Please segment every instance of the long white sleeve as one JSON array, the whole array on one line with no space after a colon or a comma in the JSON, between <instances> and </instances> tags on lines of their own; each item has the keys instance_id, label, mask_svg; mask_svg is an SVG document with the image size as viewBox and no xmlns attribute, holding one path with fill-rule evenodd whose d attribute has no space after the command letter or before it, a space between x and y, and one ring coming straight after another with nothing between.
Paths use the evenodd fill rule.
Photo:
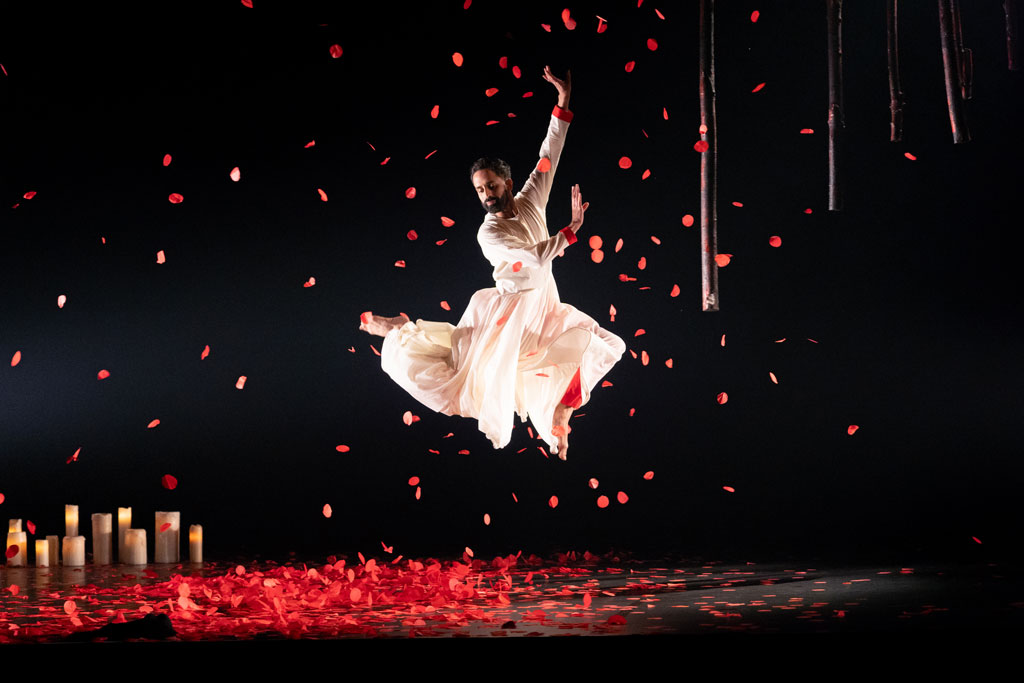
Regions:
<instances>
[{"instance_id":1,"label":"long white sleeve","mask_svg":"<svg viewBox=\"0 0 1024 683\"><path fill-rule=\"evenodd\" d=\"M548 159L550 163L550 169L542 172L536 165L524 185L520 192L521 197L534 204L543 212L546 206L549 196L569 125L573 118L573 113L556 106L552 113L547 133L540 149L539 160Z\"/></svg>"}]
</instances>

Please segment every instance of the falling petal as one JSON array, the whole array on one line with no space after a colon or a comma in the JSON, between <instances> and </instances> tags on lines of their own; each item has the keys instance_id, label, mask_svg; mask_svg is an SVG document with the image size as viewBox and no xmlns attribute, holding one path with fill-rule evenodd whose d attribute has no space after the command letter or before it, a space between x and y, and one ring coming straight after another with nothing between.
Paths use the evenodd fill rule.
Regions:
<instances>
[{"instance_id":1,"label":"falling petal","mask_svg":"<svg viewBox=\"0 0 1024 683\"><path fill-rule=\"evenodd\" d=\"M730 263L731 259L731 254L717 254L715 257L716 264L720 267L725 267Z\"/></svg>"},{"instance_id":2,"label":"falling petal","mask_svg":"<svg viewBox=\"0 0 1024 683\"><path fill-rule=\"evenodd\" d=\"M157 419L153 419L147 426L147 428L151 429L159 425L161 420Z\"/></svg>"},{"instance_id":3,"label":"falling petal","mask_svg":"<svg viewBox=\"0 0 1024 683\"><path fill-rule=\"evenodd\" d=\"M646 43L649 50L654 51L658 49L658 44L656 40L652 38L649 38Z\"/></svg>"},{"instance_id":4,"label":"falling petal","mask_svg":"<svg viewBox=\"0 0 1024 683\"><path fill-rule=\"evenodd\" d=\"M161 479L161 484L164 488L168 490L172 490L176 488L178 484L177 479L173 475L169 474L164 474Z\"/></svg>"},{"instance_id":5,"label":"falling petal","mask_svg":"<svg viewBox=\"0 0 1024 683\"><path fill-rule=\"evenodd\" d=\"M620 237L617 242L614 251L617 253L622 249L623 245L623 241Z\"/></svg>"},{"instance_id":6,"label":"falling petal","mask_svg":"<svg viewBox=\"0 0 1024 683\"><path fill-rule=\"evenodd\" d=\"M977 537L973 536L972 535L972 540L973 540L978 544L982 544L982 543Z\"/></svg>"},{"instance_id":7,"label":"falling petal","mask_svg":"<svg viewBox=\"0 0 1024 683\"><path fill-rule=\"evenodd\" d=\"M66 464L69 464L70 462L77 461L82 448L80 447L66 460Z\"/></svg>"},{"instance_id":8,"label":"falling petal","mask_svg":"<svg viewBox=\"0 0 1024 683\"><path fill-rule=\"evenodd\" d=\"M672 289L670 292L670 296L673 297L678 297L680 293L680 289L678 285L674 284Z\"/></svg>"},{"instance_id":9,"label":"falling petal","mask_svg":"<svg viewBox=\"0 0 1024 683\"><path fill-rule=\"evenodd\" d=\"M708 141L700 140L695 143L693 148L700 153L704 153L708 151L709 147Z\"/></svg>"},{"instance_id":10,"label":"falling petal","mask_svg":"<svg viewBox=\"0 0 1024 683\"><path fill-rule=\"evenodd\" d=\"M168 530L172 525L170 522L164 522L159 529L159 532L164 532Z\"/></svg>"},{"instance_id":11,"label":"falling petal","mask_svg":"<svg viewBox=\"0 0 1024 683\"><path fill-rule=\"evenodd\" d=\"M410 187L405 190L405 194L406 198L410 199L415 198L416 194L416 187Z\"/></svg>"},{"instance_id":12,"label":"falling petal","mask_svg":"<svg viewBox=\"0 0 1024 683\"><path fill-rule=\"evenodd\" d=\"M558 504L558 500L557 496L552 495L549 500L548 503L549 507L554 508L556 508Z\"/></svg>"},{"instance_id":13,"label":"falling petal","mask_svg":"<svg viewBox=\"0 0 1024 683\"><path fill-rule=\"evenodd\" d=\"M512 268L513 272L518 272L521 270L522 266L522 262L518 261L514 263L513 262Z\"/></svg>"},{"instance_id":14,"label":"falling petal","mask_svg":"<svg viewBox=\"0 0 1024 683\"><path fill-rule=\"evenodd\" d=\"M814 133L813 129L806 128L799 130L800 134L812 134Z\"/></svg>"},{"instance_id":15,"label":"falling petal","mask_svg":"<svg viewBox=\"0 0 1024 683\"><path fill-rule=\"evenodd\" d=\"M781 343L787 340L786 339L784 336L783 338L776 340L775 339L775 343Z\"/></svg>"},{"instance_id":16,"label":"falling petal","mask_svg":"<svg viewBox=\"0 0 1024 683\"><path fill-rule=\"evenodd\" d=\"M623 169L627 169L631 167L632 163L631 159L626 156L622 156L618 163L619 167Z\"/></svg>"},{"instance_id":17,"label":"falling petal","mask_svg":"<svg viewBox=\"0 0 1024 683\"><path fill-rule=\"evenodd\" d=\"M646 267L646 258L642 256L638 263L638 269L643 271Z\"/></svg>"},{"instance_id":18,"label":"falling petal","mask_svg":"<svg viewBox=\"0 0 1024 683\"><path fill-rule=\"evenodd\" d=\"M407 425L411 425L413 422L413 415L410 410L403 413L403 422Z\"/></svg>"},{"instance_id":19,"label":"falling petal","mask_svg":"<svg viewBox=\"0 0 1024 683\"><path fill-rule=\"evenodd\" d=\"M325 518L330 518L333 513L331 505L329 503L325 503L322 509L322 513ZM357 593L359 589L354 589L352 591ZM358 600L357 596L354 600Z\"/></svg>"},{"instance_id":20,"label":"falling petal","mask_svg":"<svg viewBox=\"0 0 1024 683\"><path fill-rule=\"evenodd\" d=\"M172 156L169 154L165 154L162 161L164 167L165 167L169 166L172 160Z\"/></svg>"},{"instance_id":21,"label":"falling petal","mask_svg":"<svg viewBox=\"0 0 1024 683\"><path fill-rule=\"evenodd\" d=\"M485 123L485 125L491 126L489 125L494 125L500 123L499 121L495 120L490 120Z\"/></svg>"},{"instance_id":22,"label":"falling petal","mask_svg":"<svg viewBox=\"0 0 1024 683\"><path fill-rule=\"evenodd\" d=\"M542 22L541 26L545 31L550 33L551 31L551 26L547 24L543 24Z\"/></svg>"},{"instance_id":23,"label":"falling petal","mask_svg":"<svg viewBox=\"0 0 1024 683\"><path fill-rule=\"evenodd\" d=\"M726 392L722 392L718 394L716 399L719 404L725 404L728 400L728 396Z\"/></svg>"},{"instance_id":24,"label":"falling petal","mask_svg":"<svg viewBox=\"0 0 1024 683\"><path fill-rule=\"evenodd\" d=\"M229 176L234 182L238 182L241 176L239 167L235 166L230 172Z\"/></svg>"},{"instance_id":25,"label":"falling petal","mask_svg":"<svg viewBox=\"0 0 1024 683\"><path fill-rule=\"evenodd\" d=\"M596 501L599 508L607 508L609 505L609 498L604 495L600 495Z\"/></svg>"},{"instance_id":26,"label":"falling petal","mask_svg":"<svg viewBox=\"0 0 1024 683\"><path fill-rule=\"evenodd\" d=\"M602 18L598 16L599 22L597 28L597 33L604 33L607 29L607 22Z\"/></svg>"},{"instance_id":27,"label":"falling petal","mask_svg":"<svg viewBox=\"0 0 1024 683\"><path fill-rule=\"evenodd\" d=\"M773 383L778 384L778 382L777 378L773 372L769 372L770 379Z\"/></svg>"},{"instance_id":28,"label":"falling petal","mask_svg":"<svg viewBox=\"0 0 1024 683\"><path fill-rule=\"evenodd\" d=\"M620 504L624 504L627 503L629 499L626 493L620 490L617 494L617 499Z\"/></svg>"},{"instance_id":29,"label":"falling petal","mask_svg":"<svg viewBox=\"0 0 1024 683\"><path fill-rule=\"evenodd\" d=\"M733 487L729 486L723 486L722 488L726 491L734 494L735 490Z\"/></svg>"},{"instance_id":30,"label":"falling petal","mask_svg":"<svg viewBox=\"0 0 1024 683\"><path fill-rule=\"evenodd\" d=\"M101 369L98 373L97 376L98 380L102 380L107 378L110 376L110 372L105 369Z\"/></svg>"},{"instance_id":31,"label":"falling petal","mask_svg":"<svg viewBox=\"0 0 1024 683\"><path fill-rule=\"evenodd\" d=\"M917 160L917 157L911 153L907 151L904 155L907 159L912 160Z\"/></svg>"},{"instance_id":32,"label":"falling petal","mask_svg":"<svg viewBox=\"0 0 1024 683\"><path fill-rule=\"evenodd\" d=\"M629 415L631 417L635 415L635 408L630 408Z\"/></svg>"},{"instance_id":33,"label":"falling petal","mask_svg":"<svg viewBox=\"0 0 1024 683\"><path fill-rule=\"evenodd\" d=\"M498 88L495 88L491 87L493 88L488 88L485 92L486 97L491 97L499 92Z\"/></svg>"},{"instance_id":34,"label":"falling petal","mask_svg":"<svg viewBox=\"0 0 1024 683\"><path fill-rule=\"evenodd\" d=\"M64 294L58 296L57 302L59 308L63 308L64 304L65 304L67 299L66 295L62 295Z\"/></svg>"},{"instance_id":35,"label":"falling petal","mask_svg":"<svg viewBox=\"0 0 1024 683\"><path fill-rule=\"evenodd\" d=\"M645 330L642 328L638 328L635 333L634 336L635 337L645 334Z\"/></svg>"},{"instance_id":36,"label":"falling petal","mask_svg":"<svg viewBox=\"0 0 1024 683\"><path fill-rule=\"evenodd\" d=\"M415 230L409 230L407 233L407 238L412 241L417 239L418 235Z\"/></svg>"},{"instance_id":37,"label":"falling petal","mask_svg":"<svg viewBox=\"0 0 1024 683\"><path fill-rule=\"evenodd\" d=\"M759 16L759 11L755 10L756 11L753 11L750 17L751 22L757 23Z\"/></svg>"},{"instance_id":38,"label":"falling petal","mask_svg":"<svg viewBox=\"0 0 1024 683\"><path fill-rule=\"evenodd\" d=\"M303 148L309 148L315 146L315 140L311 140L311 141L305 144ZM367 143L373 150L373 145L368 142Z\"/></svg>"},{"instance_id":39,"label":"falling petal","mask_svg":"<svg viewBox=\"0 0 1024 683\"><path fill-rule=\"evenodd\" d=\"M487 513L485 513L483 517L484 524L486 525L490 525L491 521L491 516Z\"/></svg>"},{"instance_id":40,"label":"falling petal","mask_svg":"<svg viewBox=\"0 0 1024 683\"><path fill-rule=\"evenodd\" d=\"M617 313L616 309L614 305L610 305L609 309L609 313L611 320L611 322L614 322L616 313Z\"/></svg>"},{"instance_id":41,"label":"falling petal","mask_svg":"<svg viewBox=\"0 0 1024 683\"><path fill-rule=\"evenodd\" d=\"M769 240L769 244L773 247L781 247L781 237L777 236L771 236Z\"/></svg>"},{"instance_id":42,"label":"falling petal","mask_svg":"<svg viewBox=\"0 0 1024 683\"><path fill-rule=\"evenodd\" d=\"M415 492L415 499L420 501L421 497L421 487L417 486Z\"/></svg>"},{"instance_id":43,"label":"falling petal","mask_svg":"<svg viewBox=\"0 0 1024 683\"><path fill-rule=\"evenodd\" d=\"M243 389L248 376L241 375L236 382L236 388L240 390Z\"/></svg>"},{"instance_id":44,"label":"falling petal","mask_svg":"<svg viewBox=\"0 0 1024 683\"><path fill-rule=\"evenodd\" d=\"M521 78L521 70L519 66L515 65L513 65L512 69L512 73L514 77L518 79Z\"/></svg>"},{"instance_id":45,"label":"falling petal","mask_svg":"<svg viewBox=\"0 0 1024 683\"><path fill-rule=\"evenodd\" d=\"M669 368L671 369L673 366L673 362L672 358L670 358L665 361L665 365Z\"/></svg>"},{"instance_id":46,"label":"falling petal","mask_svg":"<svg viewBox=\"0 0 1024 683\"><path fill-rule=\"evenodd\" d=\"M642 180L644 180L648 178L651 174L650 170L646 169L643 173L642 176Z\"/></svg>"},{"instance_id":47,"label":"falling petal","mask_svg":"<svg viewBox=\"0 0 1024 683\"><path fill-rule=\"evenodd\" d=\"M413 476L409 478L408 483L409 486L417 486L420 482L420 478L417 476Z\"/></svg>"},{"instance_id":48,"label":"falling petal","mask_svg":"<svg viewBox=\"0 0 1024 683\"><path fill-rule=\"evenodd\" d=\"M641 361L644 366L648 365L649 361L649 357L646 351L642 349L641 354Z\"/></svg>"},{"instance_id":49,"label":"falling petal","mask_svg":"<svg viewBox=\"0 0 1024 683\"><path fill-rule=\"evenodd\" d=\"M6 553L6 558L10 559L16 556L20 552L20 548L18 544L12 544L7 547Z\"/></svg>"},{"instance_id":50,"label":"falling petal","mask_svg":"<svg viewBox=\"0 0 1024 683\"><path fill-rule=\"evenodd\" d=\"M36 531L36 526L34 522L30 520L26 520L26 527L30 535L35 535ZM0 502L2 502L2 498L0 498Z\"/></svg>"},{"instance_id":51,"label":"falling petal","mask_svg":"<svg viewBox=\"0 0 1024 683\"><path fill-rule=\"evenodd\" d=\"M11 367L17 366L21 360L22 354L20 350L17 350L13 355L11 361Z\"/></svg>"},{"instance_id":52,"label":"falling petal","mask_svg":"<svg viewBox=\"0 0 1024 683\"><path fill-rule=\"evenodd\" d=\"M171 193L168 198L169 202L175 204L181 203L183 200L183 196L178 193Z\"/></svg>"},{"instance_id":53,"label":"falling petal","mask_svg":"<svg viewBox=\"0 0 1024 683\"><path fill-rule=\"evenodd\" d=\"M156 263L161 264L165 263L166 259L164 250L159 250L157 253Z\"/></svg>"},{"instance_id":54,"label":"falling petal","mask_svg":"<svg viewBox=\"0 0 1024 683\"><path fill-rule=\"evenodd\" d=\"M562 11L561 16L563 22L567 29L568 30L574 30L576 26L576 21L572 18L570 14L570 10L567 8Z\"/></svg>"},{"instance_id":55,"label":"falling petal","mask_svg":"<svg viewBox=\"0 0 1024 683\"><path fill-rule=\"evenodd\" d=\"M852 425L852 424L848 426L848 435L852 435L859 429L859 425Z\"/></svg>"},{"instance_id":56,"label":"falling petal","mask_svg":"<svg viewBox=\"0 0 1024 683\"><path fill-rule=\"evenodd\" d=\"M324 190L317 188L317 191L320 197L321 201L325 201L324 202L328 201L328 197Z\"/></svg>"},{"instance_id":57,"label":"falling petal","mask_svg":"<svg viewBox=\"0 0 1024 683\"><path fill-rule=\"evenodd\" d=\"M593 249L600 249L603 245L603 241L601 237L597 235L592 235L588 241L588 245Z\"/></svg>"},{"instance_id":58,"label":"falling petal","mask_svg":"<svg viewBox=\"0 0 1024 683\"><path fill-rule=\"evenodd\" d=\"M550 172L551 166L551 162L549 158L545 157L540 159L537 166L537 170L542 173Z\"/></svg>"},{"instance_id":59,"label":"falling petal","mask_svg":"<svg viewBox=\"0 0 1024 683\"><path fill-rule=\"evenodd\" d=\"M440 303L441 308L447 311L451 310L450 306L447 301L442 300Z\"/></svg>"},{"instance_id":60,"label":"falling petal","mask_svg":"<svg viewBox=\"0 0 1024 683\"><path fill-rule=\"evenodd\" d=\"M379 164L382 165L382 166L387 164L390 159L390 156L388 156Z\"/></svg>"},{"instance_id":61,"label":"falling petal","mask_svg":"<svg viewBox=\"0 0 1024 683\"><path fill-rule=\"evenodd\" d=\"M593 489L597 489L599 485L599 481L595 478L590 478L588 481L588 485Z\"/></svg>"},{"instance_id":62,"label":"falling petal","mask_svg":"<svg viewBox=\"0 0 1024 683\"><path fill-rule=\"evenodd\" d=\"M350 451L350 447L347 445L342 445L344 444L336 446L336 451L344 453Z\"/></svg>"},{"instance_id":63,"label":"falling petal","mask_svg":"<svg viewBox=\"0 0 1024 683\"><path fill-rule=\"evenodd\" d=\"M594 249L591 254L591 258L594 263L601 263L604 258L604 252L599 249Z\"/></svg>"},{"instance_id":64,"label":"falling petal","mask_svg":"<svg viewBox=\"0 0 1024 683\"><path fill-rule=\"evenodd\" d=\"M682 223L684 227L691 227L694 223L694 218L691 214L687 214L682 217Z\"/></svg>"},{"instance_id":65,"label":"falling petal","mask_svg":"<svg viewBox=\"0 0 1024 683\"><path fill-rule=\"evenodd\" d=\"M499 67L503 69L507 68L507 56L503 56L499 58Z\"/></svg>"},{"instance_id":66,"label":"falling petal","mask_svg":"<svg viewBox=\"0 0 1024 683\"><path fill-rule=\"evenodd\" d=\"M734 206L742 208L744 206L743 203L736 201L734 201L730 203Z\"/></svg>"},{"instance_id":67,"label":"falling petal","mask_svg":"<svg viewBox=\"0 0 1024 683\"><path fill-rule=\"evenodd\" d=\"M754 87L755 88L750 92L755 93L759 91L765 87L766 83L763 82Z\"/></svg>"},{"instance_id":68,"label":"falling petal","mask_svg":"<svg viewBox=\"0 0 1024 683\"><path fill-rule=\"evenodd\" d=\"M454 52L452 56L452 60L456 67L462 67L464 60L462 54L458 52Z\"/></svg>"},{"instance_id":69,"label":"falling petal","mask_svg":"<svg viewBox=\"0 0 1024 683\"><path fill-rule=\"evenodd\" d=\"M721 338L720 344L723 348L725 346L725 342L726 336L724 333Z\"/></svg>"},{"instance_id":70,"label":"falling petal","mask_svg":"<svg viewBox=\"0 0 1024 683\"><path fill-rule=\"evenodd\" d=\"M630 61L625 64L625 70L627 73L632 72L635 66L635 61Z\"/></svg>"},{"instance_id":71,"label":"falling petal","mask_svg":"<svg viewBox=\"0 0 1024 683\"><path fill-rule=\"evenodd\" d=\"M340 45L335 44L330 46L329 51L331 57L336 59L342 57L343 51Z\"/></svg>"},{"instance_id":72,"label":"falling petal","mask_svg":"<svg viewBox=\"0 0 1024 683\"><path fill-rule=\"evenodd\" d=\"M454 225L455 221L445 216L441 216L440 220L441 220L442 225L446 227L450 227Z\"/></svg>"},{"instance_id":73,"label":"falling petal","mask_svg":"<svg viewBox=\"0 0 1024 683\"><path fill-rule=\"evenodd\" d=\"M210 349L209 345L206 345L201 353L201 360L205 359L209 354L210 353Z\"/></svg>"},{"instance_id":74,"label":"falling petal","mask_svg":"<svg viewBox=\"0 0 1024 683\"><path fill-rule=\"evenodd\" d=\"M652 480L654 476L654 472L652 471L647 471L642 477L646 480Z\"/></svg>"}]
</instances>

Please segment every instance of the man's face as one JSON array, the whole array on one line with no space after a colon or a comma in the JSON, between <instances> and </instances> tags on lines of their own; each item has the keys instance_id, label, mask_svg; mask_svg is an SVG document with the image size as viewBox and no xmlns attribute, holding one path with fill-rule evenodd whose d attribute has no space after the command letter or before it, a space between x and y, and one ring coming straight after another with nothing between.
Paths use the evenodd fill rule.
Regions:
<instances>
[{"instance_id":1,"label":"man's face","mask_svg":"<svg viewBox=\"0 0 1024 683\"><path fill-rule=\"evenodd\" d=\"M505 180L489 169L482 169L473 175L472 182L478 197L485 210L492 214L504 211L510 206L512 180Z\"/></svg>"}]
</instances>

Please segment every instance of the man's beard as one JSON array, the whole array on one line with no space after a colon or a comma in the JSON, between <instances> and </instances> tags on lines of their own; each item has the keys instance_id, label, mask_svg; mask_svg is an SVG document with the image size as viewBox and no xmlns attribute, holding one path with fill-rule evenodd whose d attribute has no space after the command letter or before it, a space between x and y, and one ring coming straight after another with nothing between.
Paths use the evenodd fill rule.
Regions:
<instances>
[{"instance_id":1,"label":"man's beard","mask_svg":"<svg viewBox=\"0 0 1024 683\"><path fill-rule=\"evenodd\" d=\"M492 198L498 200L492 203L488 203L485 199L482 203L485 209L488 213L495 214L503 211L507 208L509 201L509 196L507 192L500 196ZM492 199L489 197L486 199Z\"/></svg>"}]
</instances>

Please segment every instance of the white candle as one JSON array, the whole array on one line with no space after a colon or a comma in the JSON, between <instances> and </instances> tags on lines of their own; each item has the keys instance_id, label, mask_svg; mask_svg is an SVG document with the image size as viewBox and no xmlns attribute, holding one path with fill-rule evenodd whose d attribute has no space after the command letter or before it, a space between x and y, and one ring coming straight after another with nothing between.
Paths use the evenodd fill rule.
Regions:
<instances>
[{"instance_id":1,"label":"white candle","mask_svg":"<svg viewBox=\"0 0 1024 683\"><path fill-rule=\"evenodd\" d=\"M125 533L131 527L132 507L118 507L118 561L124 563Z\"/></svg>"},{"instance_id":2,"label":"white candle","mask_svg":"<svg viewBox=\"0 0 1024 683\"><path fill-rule=\"evenodd\" d=\"M59 547L59 537L56 535L49 535L45 537L49 547L49 559L52 566L57 566L60 560Z\"/></svg>"},{"instance_id":3,"label":"white candle","mask_svg":"<svg viewBox=\"0 0 1024 683\"><path fill-rule=\"evenodd\" d=\"M112 527L112 513L93 513L91 517L92 521L92 527L93 565L109 565L111 561Z\"/></svg>"},{"instance_id":4,"label":"white candle","mask_svg":"<svg viewBox=\"0 0 1024 683\"><path fill-rule=\"evenodd\" d=\"M85 536L65 536L63 539L63 551L64 565L67 566L77 567L85 565Z\"/></svg>"},{"instance_id":5,"label":"white candle","mask_svg":"<svg viewBox=\"0 0 1024 683\"><path fill-rule=\"evenodd\" d=\"M37 539L35 542L36 566L39 567L50 567L49 550L49 542L45 539Z\"/></svg>"},{"instance_id":6,"label":"white candle","mask_svg":"<svg viewBox=\"0 0 1024 683\"><path fill-rule=\"evenodd\" d=\"M78 505L65 505L66 537L74 537L78 536L79 522L79 509Z\"/></svg>"},{"instance_id":7,"label":"white candle","mask_svg":"<svg viewBox=\"0 0 1024 683\"><path fill-rule=\"evenodd\" d=\"M13 519L13 518L9 520L9 527L8 531L16 533L22 531L22 519Z\"/></svg>"},{"instance_id":8,"label":"white candle","mask_svg":"<svg viewBox=\"0 0 1024 683\"><path fill-rule=\"evenodd\" d=\"M189 530L189 539L190 561L193 563L203 563L203 538L202 525L192 524Z\"/></svg>"},{"instance_id":9,"label":"white candle","mask_svg":"<svg viewBox=\"0 0 1024 683\"><path fill-rule=\"evenodd\" d=\"M176 563L180 561L180 512L165 512L157 511L155 515L154 560L157 563ZM167 529L162 528L169 523Z\"/></svg>"},{"instance_id":10,"label":"white candle","mask_svg":"<svg viewBox=\"0 0 1024 683\"><path fill-rule=\"evenodd\" d=\"M125 534L124 557L124 563L131 565L143 565L147 564L146 529L128 529Z\"/></svg>"},{"instance_id":11,"label":"white candle","mask_svg":"<svg viewBox=\"0 0 1024 683\"><path fill-rule=\"evenodd\" d=\"M12 557L7 558L7 567L23 567L27 565L27 560L26 556L27 548L27 533L22 531L17 532L9 532L7 535L7 541L5 550L13 545L17 545L19 549L18 553Z\"/></svg>"}]
</instances>

